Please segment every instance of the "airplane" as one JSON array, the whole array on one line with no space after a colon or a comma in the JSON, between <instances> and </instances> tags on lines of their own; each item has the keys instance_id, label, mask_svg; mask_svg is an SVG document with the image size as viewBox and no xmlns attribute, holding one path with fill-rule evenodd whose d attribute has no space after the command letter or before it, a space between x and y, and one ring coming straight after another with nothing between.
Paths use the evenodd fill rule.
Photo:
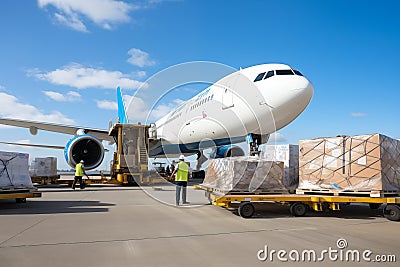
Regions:
<instances>
[{"instance_id":1,"label":"airplane","mask_svg":"<svg viewBox=\"0 0 400 267\"><path fill-rule=\"evenodd\" d=\"M190 155L197 154L199 162L204 157L203 150L209 148L214 148L213 157L218 158L244 155L244 151L236 144L251 139L259 145L266 143L270 134L281 129L289 124L303 112L311 101L314 92L314 88L310 81L297 70L285 64L263 64L241 69L222 78L193 97L180 105L165 116L151 124L152 137L157 137L157 141L151 143L148 153L149 157L162 157L181 154ZM0 118L0 124L29 128L31 135L36 135L38 130L42 130L73 135L64 148L64 155L67 163L73 168L82 158L85 162L85 168L89 170L97 167L102 163L105 150L101 141L114 142L114 138L108 135L108 130L90 128L4 118ZM117 91L118 115L118 122L122 124L128 123L127 111L123 103L121 90L118 86Z\"/></svg>"}]
</instances>

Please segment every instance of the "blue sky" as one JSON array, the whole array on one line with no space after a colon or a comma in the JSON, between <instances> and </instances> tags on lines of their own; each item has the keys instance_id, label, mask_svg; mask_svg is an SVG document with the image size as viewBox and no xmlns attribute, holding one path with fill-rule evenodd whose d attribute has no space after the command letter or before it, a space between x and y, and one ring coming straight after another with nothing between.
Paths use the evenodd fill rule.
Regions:
<instances>
[{"instance_id":1,"label":"blue sky","mask_svg":"<svg viewBox=\"0 0 400 267\"><path fill-rule=\"evenodd\" d=\"M128 1L101 0L73 1L52 0L26 1L4 0L0 2L0 117L6 117L94 127L106 129L110 120L116 120L115 87L120 84L126 95L132 95L140 84L159 71L179 63L198 60L218 62L236 68L275 62L288 64L304 73L315 86L315 95L309 107L297 120L279 132L278 138L281 143L295 143L299 140L327 136L381 133L400 139L400 127L398 123L400 93L399 88L400 34L399 1L263 1L229 1L193 0L171 1L154 0ZM21 141L43 144L64 145L70 137L62 134L40 132L37 136L29 135L28 130L1 127L1 141ZM191 98L199 88L164 97L156 115L160 116L181 101ZM32 160L36 156L59 156L59 168L67 167L59 151L13 147L1 145L0 150L28 152ZM132 121L142 120L150 104L141 99L136 99L137 115Z\"/></svg>"}]
</instances>

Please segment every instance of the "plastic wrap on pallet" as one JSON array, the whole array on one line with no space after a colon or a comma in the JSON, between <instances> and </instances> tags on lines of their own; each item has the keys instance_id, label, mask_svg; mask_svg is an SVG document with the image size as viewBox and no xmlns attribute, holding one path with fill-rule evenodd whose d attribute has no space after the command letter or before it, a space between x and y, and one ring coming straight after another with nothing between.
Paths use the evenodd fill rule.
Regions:
<instances>
[{"instance_id":1,"label":"plastic wrap on pallet","mask_svg":"<svg viewBox=\"0 0 400 267\"><path fill-rule=\"evenodd\" d=\"M52 177L57 175L57 158L55 157L47 157L43 158L36 158L33 160L29 169L29 172L32 177L40 176L41 177Z\"/></svg>"},{"instance_id":2,"label":"plastic wrap on pallet","mask_svg":"<svg viewBox=\"0 0 400 267\"><path fill-rule=\"evenodd\" d=\"M20 153L12 152L0 152L0 189L19 188L33 188L33 187L29 173L28 161L29 159L29 154Z\"/></svg>"},{"instance_id":3,"label":"plastic wrap on pallet","mask_svg":"<svg viewBox=\"0 0 400 267\"><path fill-rule=\"evenodd\" d=\"M290 189L285 186L283 175L283 162L274 162L255 157L234 157L232 158L213 159L209 164L203 184L208 187L217 189L224 192L235 191L247 191L251 192L258 191L266 191L285 190Z\"/></svg>"},{"instance_id":4,"label":"plastic wrap on pallet","mask_svg":"<svg viewBox=\"0 0 400 267\"><path fill-rule=\"evenodd\" d=\"M283 174L284 182L287 187L292 190L296 189L298 185L299 177L299 149L298 145L285 144L283 145L265 145L264 150L262 154L263 158L269 161L280 161L284 163Z\"/></svg>"},{"instance_id":5,"label":"plastic wrap on pallet","mask_svg":"<svg viewBox=\"0 0 400 267\"><path fill-rule=\"evenodd\" d=\"M355 191L371 191L375 190L384 191L400 191L400 141L380 134L370 134L372 135L349 136L303 140L299 141L300 153L299 161L300 167L300 172L299 189L325 189Z\"/></svg>"}]
</instances>

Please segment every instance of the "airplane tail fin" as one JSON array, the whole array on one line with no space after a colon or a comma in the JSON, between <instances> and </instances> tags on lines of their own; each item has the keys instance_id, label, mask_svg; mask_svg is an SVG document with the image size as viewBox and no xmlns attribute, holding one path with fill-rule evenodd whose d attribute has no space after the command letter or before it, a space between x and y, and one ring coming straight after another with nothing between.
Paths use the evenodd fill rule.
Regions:
<instances>
[{"instance_id":1,"label":"airplane tail fin","mask_svg":"<svg viewBox=\"0 0 400 267\"><path fill-rule=\"evenodd\" d=\"M118 87L117 90L117 96L118 114L118 120L120 124L127 124L128 122L128 121L124 104L122 97L122 95L120 87Z\"/></svg>"}]
</instances>

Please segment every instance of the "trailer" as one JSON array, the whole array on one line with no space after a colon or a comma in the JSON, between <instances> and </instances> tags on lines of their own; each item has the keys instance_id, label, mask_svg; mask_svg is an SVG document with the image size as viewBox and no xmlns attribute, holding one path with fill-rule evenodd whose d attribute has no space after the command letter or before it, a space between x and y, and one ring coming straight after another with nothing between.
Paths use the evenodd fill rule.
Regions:
<instances>
[{"instance_id":1,"label":"trailer","mask_svg":"<svg viewBox=\"0 0 400 267\"><path fill-rule=\"evenodd\" d=\"M15 199L17 203L26 203L26 199L29 198L38 198L42 196L42 193L37 191L37 189L11 189L7 190L1 189L0 192L0 200L7 199Z\"/></svg>"},{"instance_id":2,"label":"trailer","mask_svg":"<svg viewBox=\"0 0 400 267\"><path fill-rule=\"evenodd\" d=\"M269 203L290 204L290 214L297 217L304 216L310 208L315 211L335 210L336 211L340 210L340 204L359 203L368 203L371 209L378 209L382 204L386 204L383 210L383 214L388 220L395 221L400 221L400 197L398 196L377 197L363 196L340 196L318 195L296 194L280 194L264 192L258 193L232 192L225 194L213 188L207 187L203 185L195 185L194 189L205 191L205 196L207 197L211 204L230 209L234 208L237 209L239 215L244 218L251 218L255 212L255 208L254 204L259 203Z\"/></svg>"}]
</instances>

